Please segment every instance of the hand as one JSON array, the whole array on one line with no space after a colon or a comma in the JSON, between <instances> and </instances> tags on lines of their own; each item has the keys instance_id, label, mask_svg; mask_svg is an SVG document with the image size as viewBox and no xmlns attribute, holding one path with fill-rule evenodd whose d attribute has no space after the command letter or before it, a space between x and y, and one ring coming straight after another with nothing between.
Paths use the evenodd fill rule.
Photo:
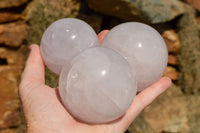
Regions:
<instances>
[{"instance_id":1,"label":"hand","mask_svg":"<svg viewBox=\"0 0 200 133\"><path fill-rule=\"evenodd\" d=\"M136 95L132 104L124 116L117 120L106 124L100 124L92 125L80 122L72 117L63 106L60 101L58 94L58 89L49 87L50 86L45 85L44 73L45 67L44 63L41 56L40 49L38 45L30 45L30 54L27 60L24 71L22 75L21 82L19 88L19 92L27 125L27 132L30 133L120 133L125 132L134 119L139 115L142 110L150 104L153 100L167 89L171 84L171 80L167 77L161 78L158 82ZM98 36L100 43L102 39L108 31L102 31Z\"/></svg>"}]
</instances>

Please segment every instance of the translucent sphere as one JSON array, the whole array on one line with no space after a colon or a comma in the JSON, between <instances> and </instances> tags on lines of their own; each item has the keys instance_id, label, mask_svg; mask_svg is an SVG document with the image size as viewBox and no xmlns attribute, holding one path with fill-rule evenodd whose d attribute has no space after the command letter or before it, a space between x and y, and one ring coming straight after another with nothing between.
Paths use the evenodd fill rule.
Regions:
<instances>
[{"instance_id":1,"label":"translucent sphere","mask_svg":"<svg viewBox=\"0 0 200 133\"><path fill-rule=\"evenodd\" d=\"M58 74L59 74L63 65L69 63L73 58L86 49L90 47L97 46L98 46L98 39L95 32L88 24L81 20L72 18L65 18L57 21L56 21L49 26L44 33L41 42L41 53L44 61L48 68L54 72Z\"/></svg>"},{"instance_id":2,"label":"translucent sphere","mask_svg":"<svg viewBox=\"0 0 200 133\"><path fill-rule=\"evenodd\" d=\"M119 54L110 49L99 47L87 49L75 58L71 63L71 68L67 67L63 67L60 77L59 82L59 92L63 103L66 107L69 112L76 118L82 121L89 123L105 123L116 119L123 115L127 110L131 104L135 95L136 91L136 81L135 72L131 73L129 65L125 59Z\"/></svg>"},{"instance_id":3,"label":"translucent sphere","mask_svg":"<svg viewBox=\"0 0 200 133\"><path fill-rule=\"evenodd\" d=\"M129 23L124 23L119 25L115 27L107 34L103 40L101 45L104 47L112 49L116 51L122 55L128 62L132 68L132 71L136 71L137 73L138 91L140 91L144 89L160 79L164 72L167 64L168 58L168 54L167 49L165 43L163 39L157 31L151 27L145 24L134 22L127 22Z\"/></svg>"}]
</instances>

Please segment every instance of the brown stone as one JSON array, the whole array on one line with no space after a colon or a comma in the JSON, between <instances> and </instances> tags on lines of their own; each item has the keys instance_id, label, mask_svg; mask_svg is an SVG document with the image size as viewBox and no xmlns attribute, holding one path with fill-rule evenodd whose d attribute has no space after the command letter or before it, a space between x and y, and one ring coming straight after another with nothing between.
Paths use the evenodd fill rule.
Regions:
<instances>
[{"instance_id":1,"label":"brown stone","mask_svg":"<svg viewBox=\"0 0 200 133\"><path fill-rule=\"evenodd\" d=\"M178 56L173 55L169 54L168 57L168 64L173 65L178 65L179 64L178 60Z\"/></svg>"},{"instance_id":2,"label":"brown stone","mask_svg":"<svg viewBox=\"0 0 200 133\"><path fill-rule=\"evenodd\" d=\"M168 66L167 67L165 71L164 76L170 77L172 80L177 80L178 78L179 73L178 72L174 67Z\"/></svg>"},{"instance_id":3,"label":"brown stone","mask_svg":"<svg viewBox=\"0 0 200 133\"><path fill-rule=\"evenodd\" d=\"M5 48L1 47L0 50L0 59L5 59L7 63L6 63L8 66L2 66L2 64L0 64L0 72L4 72L2 71L4 67L5 67L5 70L9 69L12 65L14 68L19 68L20 70L23 65L24 61L24 56L22 52L21 54L21 48L20 51L17 51L9 50Z\"/></svg>"},{"instance_id":4,"label":"brown stone","mask_svg":"<svg viewBox=\"0 0 200 133\"><path fill-rule=\"evenodd\" d=\"M166 43L168 50L169 53L175 53L176 54L180 52L180 41L177 33L173 30L169 30L165 31L162 35Z\"/></svg>"},{"instance_id":5,"label":"brown stone","mask_svg":"<svg viewBox=\"0 0 200 133\"><path fill-rule=\"evenodd\" d=\"M29 1L27 0L0 0L0 8L5 8L16 7L24 4Z\"/></svg>"},{"instance_id":6,"label":"brown stone","mask_svg":"<svg viewBox=\"0 0 200 133\"><path fill-rule=\"evenodd\" d=\"M154 100L152 104L147 107L142 113L133 123L129 129L129 133L190 133L191 129L189 126L190 125L188 117L189 112L187 104L188 100L179 87L173 84L172 85L167 91L162 94L156 99Z\"/></svg>"},{"instance_id":7,"label":"brown stone","mask_svg":"<svg viewBox=\"0 0 200 133\"><path fill-rule=\"evenodd\" d=\"M20 127L18 128L10 128L2 129L1 128L0 133L27 133L26 130Z\"/></svg>"},{"instance_id":8,"label":"brown stone","mask_svg":"<svg viewBox=\"0 0 200 133\"><path fill-rule=\"evenodd\" d=\"M0 111L0 128L16 127L20 125L21 121L20 115L19 112L19 105L18 90L18 86L22 68L24 63L24 56L21 51L18 51L8 50L4 48L0 48L0 60L4 59L8 63L0 64L0 106L1 104Z\"/></svg>"},{"instance_id":9,"label":"brown stone","mask_svg":"<svg viewBox=\"0 0 200 133\"><path fill-rule=\"evenodd\" d=\"M143 113L141 113L133 122L129 127L128 129L128 133L155 133L149 125L145 120L144 115L143 117Z\"/></svg>"},{"instance_id":10,"label":"brown stone","mask_svg":"<svg viewBox=\"0 0 200 133\"><path fill-rule=\"evenodd\" d=\"M188 112L187 107L187 99L181 91L182 90L174 85L171 85L173 86L167 90L169 91L167 91L156 99L149 107L144 110L143 116L146 122L148 123L149 127L154 130L154 133L159 133L163 132L170 133L189 133L190 129L187 116Z\"/></svg>"},{"instance_id":11,"label":"brown stone","mask_svg":"<svg viewBox=\"0 0 200 133\"><path fill-rule=\"evenodd\" d=\"M182 88L179 87L173 84L172 85L167 91L162 94L150 105L145 109L142 113L133 123L129 129L129 133L183 133L199 133L200 129L200 98L198 94L188 95L184 95L186 94L182 92Z\"/></svg>"},{"instance_id":12,"label":"brown stone","mask_svg":"<svg viewBox=\"0 0 200 133\"><path fill-rule=\"evenodd\" d=\"M187 106L189 107L187 107L189 111L188 116L189 120L189 124L191 128L191 133L199 133L200 131L200 125L199 127L200 123L200 98L198 94L196 95L192 95L188 96L188 100L186 101L188 101Z\"/></svg>"},{"instance_id":13,"label":"brown stone","mask_svg":"<svg viewBox=\"0 0 200 133\"><path fill-rule=\"evenodd\" d=\"M16 133L16 130L14 129L2 129L4 130L0 130L0 133Z\"/></svg>"},{"instance_id":14,"label":"brown stone","mask_svg":"<svg viewBox=\"0 0 200 133\"><path fill-rule=\"evenodd\" d=\"M200 11L200 1L198 0L186 0L187 2L199 11Z\"/></svg>"},{"instance_id":15,"label":"brown stone","mask_svg":"<svg viewBox=\"0 0 200 133\"><path fill-rule=\"evenodd\" d=\"M26 38L27 30L27 25L25 23L21 22L16 22L18 23L1 24L0 27L0 44L3 44L10 47L18 47L22 44L24 39Z\"/></svg>"},{"instance_id":16,"label":"brown stone","mask_svg":"<svg viewBox=\"0 0 200 133\"><path fill-rule=\"evenodd\" d=\"M15 77L17 73L16 72L17 70L11 67L9 67L5 68L5 66L1 66L0 69L0 75L1 73L0 80L0 106L1 104L0 113L0 128L3 128L15 126L19 125L20 122L19 118L19 114L15 113L17 112L13 112L14 110L7 107L7 103L10 102L12 103L13 100L18 100L17 91L17 87L18 83L16 79L18 77ZM18 109L17 107L15 110ZM19 76L19 71L18 74Z\"/></svg>"},{"instance_id":17,"label":"brown stone","mask_svg":"<svg viewBox=\"0 0 200 133\"><path fill-rule=\"evenodd\" d=\"M0 12L0 23L11 22L11 21L15 21L19 19L20 19L21 16L22 15L13 13L3 12L4 13Z\"/></svg>"},{"instance_id":18,"label":"brown stone","mask_svg":"<svg viewBox=\"0 0 200 133\"><path fill-rule=\"evenodd\" d=\"M21 119L19 113L19 111L18 110L14 110L12 111L8 111L4 113L4 116L3 121L5 126L8 127L16 127L20 125L21 123Z\"/></svg>"},{"instance_id":19,"label":"brown stone","mask_svg":"<svg viewBox=\"0 0 200 133\"><path fill-rule=\"evenodd\" d=\"M184 92L188 94L200 94L200 69L200 43L199 32L199 28L198 24L196 20L196 10L193 8L189 6L187 8L187 13L184 14L179 20L178 25L179 29L178 31L180 39L181 45L181 50L179 55L180 69L180 78L179 83Z\"/></svg>"}]
</instances>

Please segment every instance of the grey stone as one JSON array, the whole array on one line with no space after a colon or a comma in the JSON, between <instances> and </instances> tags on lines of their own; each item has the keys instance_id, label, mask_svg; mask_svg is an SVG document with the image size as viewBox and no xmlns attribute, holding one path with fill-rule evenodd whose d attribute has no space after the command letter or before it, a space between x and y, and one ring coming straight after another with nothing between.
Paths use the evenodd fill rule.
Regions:
<instances>
[{"instance_id":1,"label":"grey stone","mask_svg":"<svg viewBox=\"0 0 200 133\"><path fill-rule=\"evenodd\" d=\"M154 23L161 23L169 21L173 19L184 12L184 3L178 0L87 0L89 7L95 10L96 11L109 15L121 18L129 21L136 20L140 19L140 20L149 22Z\"/></svg>"}]
</instances>

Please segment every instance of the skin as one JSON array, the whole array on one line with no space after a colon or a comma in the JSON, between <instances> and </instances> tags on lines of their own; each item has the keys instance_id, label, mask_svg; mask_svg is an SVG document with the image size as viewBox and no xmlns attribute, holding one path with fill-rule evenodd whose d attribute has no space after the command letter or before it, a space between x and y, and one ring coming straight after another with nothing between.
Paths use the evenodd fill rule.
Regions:
<instances>
[{"instance_id":1,"label":"skin","mask_svg":"<svg viewBox=\"0 0 200 133\"><path fill-rule=\"evenodd\" d=\"M45 66L41 56L40 49L38 45L34 44L30 46L30 53L25 65L25 68L21 78L21 82L19 88L19 92L22 104L26 122L27 126L27 132L30 133L75 133L122 133L126 131L129 126L136 118L148 105L152 103L153 100L169 88L171 84L171 79L167 77L163 77L158 81L154 84L136 95L132 104L126 113L119 119L109 123L103 124L98 124L94 125L81 122L72 117L64 107L60 101L58 93L58 88L52 88L46 85L45 84L45 77L44 79L45 71ZM99 41L100 43L108 31L109 30L105 30L98 34Z\"/></svg>"}]
</instances>

